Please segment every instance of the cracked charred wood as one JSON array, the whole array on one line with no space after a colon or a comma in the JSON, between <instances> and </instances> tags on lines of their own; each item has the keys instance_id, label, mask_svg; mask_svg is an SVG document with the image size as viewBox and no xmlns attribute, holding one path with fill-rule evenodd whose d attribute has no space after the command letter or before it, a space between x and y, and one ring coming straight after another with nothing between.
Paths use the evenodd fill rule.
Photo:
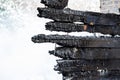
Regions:
<instances>
[{"instance_id":1,"label":"cracked charred wood","mask_svg":"<svg viewBox=\"0 0 120 80\"><path fill-rule=\"evenodd\" d=\"M120 25L120 15L107 13L108 14L102 13L92 12L88 12L73 10L69 9L69 8L61 10L57 9L45 8L38 8L38 12L39 12L38 16L41 17L43 17L55 20L55 21L66 22L82 22L88 25L98 25L103 26L101 25L107 26L111 26Z\"/></svg>"},{"instance_id":2,"label":"cracked charred wood","mask_svg":"<svg viewBox=\"0 0 120 80\"><path fill-rule=\"evenodd\" d=\"M105 34L117 35L116 34L120 35L120 26L119 25L117 26L104 26L94 25L94 26L82 24L69 23L55 22L48 22L47 24L46 22L45 28L46 26L46 30L55 31L70 32L78 32L85 31L93 33L93 32L97 32Z\"/></svg>"},{"instance_id":3,"label":"cracked charred wood","mask_svg":"<svg viewBox=\"0 0 120 80\"><path fill-rule=\"evenodd\" d=\"M45 4L44 5L49 7L50 8L60 9L64 9L68 4L68 0L41 0L41 3Z\"/></svg>"},{"instance_id":4,"label":"cracked charred wood","mask_svg":"<svg viewBox=\"0 0 120 80\"><path fill-rule=\"evenodd\" d=\"M76 60L83 59L92 59L90 60L95 59L120 59L120 49L116 48L115 49L109 48L79 48L65 47L57 47L55 50L51 51L49 51L49 53L61 58L66 59L72 59Z\"/></svg>"},{"instance_id":5,"label":"cracked charred wood","mask_svg":"<svg viewBox=\"0 0 120 80\"><path fill-rule=\"evenodd\" d=\"M107 60L57 60L57 64L58 63L55 67L54 69L57 71L66 72L72 72L87 71L94 71L101 70L114 71L112 70L120 71L120 64L119 64L120 62L119 58L118 60L116 59L117 60L113 59L109 59Z\"/></svg>"},{"instance_id":6,"label":"cracked charred wood","mask_svg":"<svg viewBox=\"0 0 120 80\"><path fill-rule=\"evenodd\" d=\"M32 41L35 43L44 43L48 42L53 43L57 43L59 45L69 47L96 47L99 48L97 47L106 48L120 48L120 38L118 37L112 38L114 37L98 37L100 38L92 37L79 37L75 36L61 35L49 35L39 34L39 35L32 37Z\"/></svg>"},{"instance_id":7,"label":"cracked charred wood","mask_svg":"<svg viewBox=\"0 0 120 80\"><path fill-rule=\"evenodd\" d=\"M96 70L98 71L85 71L71 72L61 72L64 77L65 78L69 78L78 77L80 79L86 77L110 77L108 78L113 77L120 77L120 71L116 70L109 71L105 70L100 70L102 71ZM89 79L92 80L94 79ZM88 78L87 80L89 80Z\"/></svg>"},{"instance_id":8,"label":"cracked charred wood","mask_svg":"<svg viewBox=\"0 0 120 80\"><path fill-rule=\"evenodd\" d=\"M100 72L98 71L78 71L76 72L61 72L61 74L65 77L70 77L68 78L73 77L82 77L80 78L85 77L92 76L96 76L100 75Z\"/></svg>"},{"instance_id":9,"label":"cracked charred wood","mask_svg":"<svg viewBox=\"0 0 120 80\"><path fill-rule=\"evenodd\" d=\"M67 13L64 13L68 10L64 9L66 10L62 10L47 8L39 8L37 9L39 13L38 16L38 17L42 17L52 19L56 21L67 22L74 22L83 20L83 17L82 16L74 15L71 14L71 15Z\"/></svg>"},{"instance_id":10,"label":"cracked charred wood","mask_svg":"<svg viewBox=\"0 0 120 80\"><path fill-rule=\"evenodd\" d=\"M69 32L77 32L84 31L84 24L79 24L69 23L55 22L48 22L47 24L46 22L45 28L46 26L46 30L54 31L58 31ZM88 28L89 28L89 27L88 26Z\"/></svg>"}]
</instances>

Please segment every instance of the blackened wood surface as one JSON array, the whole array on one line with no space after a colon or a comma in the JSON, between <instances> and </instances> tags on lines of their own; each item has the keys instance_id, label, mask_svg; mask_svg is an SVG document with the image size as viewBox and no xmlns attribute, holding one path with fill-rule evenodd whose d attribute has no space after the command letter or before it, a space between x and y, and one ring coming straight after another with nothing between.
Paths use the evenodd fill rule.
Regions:
<instances>
[{"instance_id":1,"label":"blackened wood surface","mask_svg":"<svg viewBox=\"0 0 120 80\"><path fill-rule=\"evenodd\" d=\"M106 48L120 48L120 38L118 37L113 38L109 37L98 37L100 38L92 37L78 37L74 36L62 35L49 35L39 34L39 35L32 37L32 41L35 43L47 43L45 42L57 43L58 45L70 47L95 47L99 48L97 47Z\"/></svg>"},{"instance_id":2,"label":"blackened wood surface","mask_svg":"<svg viewBox=\"0 0 120 80\"><path fill-rule=\"evenodd\" d=\"M113 26L107 26L93 25L95 26L81 24L69 23L55 22L50 22L46 23L45 27L46 25L46 30L55 31L70 32L78 32L85 31L93 33L97 32L105 34L118 35L120 34L120 26L119 25L115 26L117 25Z\"/></svg>"},{"instance_id":3,"label":"blackened wood surface","mask_svg":"<svg viewBox=\"0 0 120 80\"><path fill-rule=\"evenodd\" d=\"M38 8L38 12L39 12L38 16L41 17L52 19L56 21L65 22L82 22L89 25L99 25L103 26L101 25L107 26L105 25L113 26L118 25L120 24L119 20L120 22L120 15L114 14L108 14L93 12L88 12L80 11L72 10L67 8L67 9L60 10L58 9L44 8Z\"/></svg>"},{"instance_id":4,"label":"blackened wood surface","mask_svg":"<svg viewBox=\"0 0 120 80\"><path fill-rule=\"evenodd\" d=\"M72 72L87 71L91 71L102 70L106 70L110 71L115 70L120 71L120 63L119 65L120 61L119 59L117 60L113 59L109 59L107 60L58 60L57 63L58 63L56 67L55 68L56 71L68 72Z\"/></svg>"},{"instance_id":5,"label":"blackened wood surface","mask_svg":"<svg viewBox=\"0 0 120 80\"><path fill-rule=\"evenodd\" d=\"M56 21L67 22L74 22L83 20L83 16L77 15L69 14L65 8L65 10L61 10L48 8L39 8L37 9L39 13L38 16L41 17L52 19Z\"/></svg>"},{"instance_id":6,"label":"blackened wood surface","mask_svg":"<svg viewBox=\"0 0 120 80\"><path fill-rule=\"evenodd\" d=\"M49 6L47 7L57 9L62 9L66 7L68 3L68 0L41 0L41 3L45 4L45 6Z\"/></svg>"},{"instance_id":7,"label":"blackened wood surface","mask_svg":"<svg viewBox=\"0 0 120 80\"><path fill-rule=\"evenodd\" d=\"M89 60L96 59L120 59L120 49L116 48L117 49L107 48L79 48L65 47L57 47L55 50L51 51L49 51L49 53L61 58L66 59L73 59L77 60L82 59L91 59Z\"/></svg>"},{"instance_id":8,"label":"blackened wood surface","mask_svg":"<svg viewBox=\"0 0 120 80\"><path fill-rule=\"evenodd\" d=\"M120 76L120 71L113 70L111 71L100 71L102 72L96 71L86 71L72 72L62 72L62 73L64 77L62 78L66 79L68 78L71 80L85 80L83 79L88 80L100 80L98 79L102 80L100 79L105 80L119 80ZM70 79L70 78L71 78L72 79Z\"/></svg>"}]
</instances>

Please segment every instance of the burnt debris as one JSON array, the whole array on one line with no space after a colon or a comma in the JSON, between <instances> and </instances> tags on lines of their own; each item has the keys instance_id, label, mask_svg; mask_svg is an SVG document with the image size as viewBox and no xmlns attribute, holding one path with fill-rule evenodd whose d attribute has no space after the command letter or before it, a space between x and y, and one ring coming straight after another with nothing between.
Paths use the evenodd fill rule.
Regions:
<instances>
[{"instance_id":1,"label":"burnt debris","mask_svg":"<svg viewBox=\"0 0 120 80\"><path fill-rule=\"evenodd\" d=\"M50 54L56 56L60 58L67 59L78 60L83 59L88 60L103 59L120 59L120 49L116 48L83 48L69 47L56 47L56 49L54 50L49 51Z\"/></svg>"},{"instance_id":2,"label":"burnt debris","mask_svg":"<svg viewBox=\"0 0 120 80\"><path fill-rule=\"evenodd\" d=\"M120 38L118 37L112 38L114 37L98 37L100 38L92 37L80 37L65 35L49 35L39 34L39 35L32 37L32 41L35 43L47 43L45 42L57 43L59 45L67 47L67 46L70 47L94 47L92 48L97 47L100 48L98 47L105 48L120 48Z\"/></svg>"},{"instance_id":3,"label":"burnt debris","mask_svg":"<svg viewBox=\"0 0 120 80\"><path fill-rule=\"evenodd\" d=\"M111 26L118 25L120 24L119 20L120 22L120 15L114 14L109 14L111 13L107 14L100 13L94 12L88 12L80 11L72 10L68 8L60 10L59 9L47 8L38 8L39 15L38 13L38 15L39 17L43 17L55 20L55 21L68 22L77 22L81 21L85 23L85 24L92 25L104 25L108 26L106 25Z\"/></svg>"},{"instance_id":4,"label":"burnt debris","mask_svg":"<svg viewBox=\"0 0 120 80\"><path fill-rule=\"evenodd\" d=\"M77 11L73 10L66 8L68 9L59 10L59 9L43 8L38 8L38 12L39 12L38 16L41 17L50 18L48 19L52 19L56 22L50 22L46 24L46 28L47 30L56 31L72 32L78 31L77 32L85 31L92 32L99 32L105 34L109 34L114 35L118 34L118 35L120 34L119 29L120 31L120 15L114 14L106 14L94 12L89 12ZM81 22L84 24L74 24L74 22ZM70 26L69 30L68 27L68 26Z\"/></svg>"},{"instance_id":5,"label":"burnt debris","mask_svg":"<svg viewBox=\"0 0 120 80\"><path fill-rule=\"evenodd\" d=\"M41 3L50 8L60 9L64 9L68 4L68 0L41 0Z\"/></svg>"},{"instance_id":6,"label":"burnt debris","mask_svg":"<svg viewBox=\"0 0 120 80\"><path fill-rule=\"evenodd\" d=\"M65 22L67 23L59 22L48 22L47 24L46 22L45 28L46 26L46 30L55 31L61 32L59 31L65 32L69 32L67 33L74 32L79 32L86 31L92 33L94 32L97 33L107 34L116 35L116 34L120 35L120 26L118 25L110 25L112 26L108 25L110 26L105 25L107 26L103 25L89 25L81 23L80 24L78 23L71 23Z\"/></svg>"},{"instance_id":7,"label":"burnt debris","mask_svg":"<svg viewBox=\"0 0 120 80\"><path fill-rule=\"evenodd\" d=\"M111 37L102 37L104 36L98 37L93 36L85 37L78 36L62 35L57 35L59 34L51 35L39 34L35 36L34 36L30 39L35 43L54 43L59 45L62 47L55 47L55 50L53 50L49 51L49 53L57 57L62 58L59 60L57 60L57 64L54 68L55 71L59 71L63 76L63 80L120 80L120 37L115 37L115 35L120 35L120 15L114 14L93 12L81 11L73 10L69 8L64 8L68 5L68 0L41 0L41 3L48 7L42 8L39 7L37 10L39 11L38 17L42 17L54 20L49 22L45 25L46 30L52 31L56 31L60 32L60 31L69 33L72 32L79 32L86 31L92 33L96 33L98 32L104 34L109 34L113 36Z\"/></svg>"}]
</instances>

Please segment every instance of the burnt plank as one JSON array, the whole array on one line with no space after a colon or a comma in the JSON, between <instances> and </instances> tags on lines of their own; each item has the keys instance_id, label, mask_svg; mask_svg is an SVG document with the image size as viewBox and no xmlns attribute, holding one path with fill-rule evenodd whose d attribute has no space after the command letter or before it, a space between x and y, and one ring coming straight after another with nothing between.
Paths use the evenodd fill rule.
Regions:
<instances>
[{"instance_id":1,"label":"burnt plank","mask_svg":"<svg viewBox=\"0 0 120 80\"><path fill-rule=\"evenodd\" d=\"M89 25L99 25L103 26L101 25L107 26L105 25L113 26L118 25L120 24L119 20L120 22L120 15L107 13L105 14L106 13L91 12L82 11L72 10L68 8L66 9L61 10L57 9L49 8L39 8L37 9L39 13L38 16L41 17L52 19L56 21L65 22L82 22Z\"/></svg>"},{"instance_id":2,"label":"burnt plank","mask_svg":"<svg viewBox=\"0 0 120 80\"><path fill-rule=\"evenodd\" d=\"M70 32L78 32L85 31L93 33L98 32L104 34L105 34L118 35L116 34L120 35L120 26L119 25L115 26L117 25L113 26L108 26L94 25L93 26L91 25L80 24L70 23L54 22L48 22L47 24L46 22L45 28L46 26L46 30L55 31Z\"/></svg>"},{"instance_id":3,"label":"burnt plank","mask_svg":"<svg viewBox=\"0 0 120 80\"><path fill-rule=\"evenodd\" d=\"M38 16L38 17L42 17L52 19L56 21L67 22L72 22L79 21L83 20L83 17L81 16L73 15L67 14L69 13L64 13L66 9L65 10L61 10L48 8L39 8L37 9L39 13Z\"/></svg>"},{"instance_id":4,"label":"burnt plank","mask_svg":"<svg viewBox=\"0 0 120 80\"><path fill-rule=\"evenodd\" d=\"M54 55L60 58L67 59L72 59L76 60L83 59L89 59L87 60L91 59L89 60L96 59L120 59L120 49L118 48L113 48L115 49L111 48L76 48L72 47L74 48L70 47L57 47L55 50L49 51L49 53Z\"/></svg>"},{"instance_id":5,"label":"burnt plank","mask_svg":"<svg viewBox=\"0 0 120 80\"><path fill-rule=\"evenodd\" d=\"M119 79L120 77L120 71L113 70L111 71L105 71L107 72L103 71L99 72L100 71L86 71L72 72L61 72L63 76L64 79L70 78L74 79L73 78L79 78L80 80L83 79L84 80L85 77L87 80L93 80L94 77L95 78L101 78L106 79L104 78L108 79L106 78L111 79L115 79L115 78ZM88 79L91 78L92 78L92 79ZM94 79L97 80L99 79ZM77 79L75 79L75 80L76 80Z\"/></svg>"},{"instance_id":6,"label":"burnt plank","mask_svg":"<svg viewBox=\"0 0 120 80\"><path fill-rule=\"evenodd\" d=\"M99 47L104 48L120 48L120 38L118 37L113 37L115 38L111 37L79 37L75 36L63 35L49 35L39 34L39 35L32 37L32 41L35 43L44 43L48 42L53 43L57 43L58 45L70 47L94 47L101 48Z\"/></svg>"},{"instance_id":7,"label":"burnt plank","mask_svg":"<svg viewBox=\"0 0 120 80\"><path fill-rule=\"evenodd\" d=\"M57 60L57 66L56 64L55 69L56 71L67 72L72 72L87 71L94 71L101 70L112 71L113 70L120 71L120 63L119 65L120 61L119 59L107 59L105 60Z\"/></svg>"}]
</instances>

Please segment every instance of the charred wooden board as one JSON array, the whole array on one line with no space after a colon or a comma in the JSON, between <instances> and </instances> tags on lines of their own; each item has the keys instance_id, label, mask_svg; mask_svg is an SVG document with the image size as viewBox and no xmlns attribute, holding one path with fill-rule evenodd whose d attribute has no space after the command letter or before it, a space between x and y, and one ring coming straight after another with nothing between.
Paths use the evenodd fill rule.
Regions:
<instances>
[{"instance_id":1,"label":"charred wooden board","mask_svg":"<svg viewBox=\"0 0 120 80\"><path fill-rule=\"evenodd\" d=\"M100 72L96 71L79 71L75 72L59 72L62 73L63 76L66 77L70 77L68 78L73 77L81 77L82 79L82 77L95 76L100 76ZM102 75L101 74L101 76L102 76Z\"/></svg>"},{"instance_id":2,"label":"charred wooden board","mask_svg":"<svg viewBox=\"0 0 120 80\"><path fill-rule=\"evenodd\" d=\"M37 9L39 13L38 16L41 17L52 19L56 21L67 22L74 22L83 20L83 17L81 16L75 15L71 15L67 13L65 15L64 11L65 13L65 10L61 10L48 8L39 8Z\"/></svg>"},{"instance_id":3,"label":"charred wooden board","mask_svg":"<svg viewBox=\"0 0 120 80\"><path fill-rule=\"evenodd\" d=\"M49 35L39 34L39 35L32 37L32 41L35 43L47 43L45 42L57 43L58 45L70 47L95 47L99 48L97 47L106 48L120 48L120 38L118 37L113 38L109 37L98 37L100 38L92 37L78 37L74 36L62 35Z\"/></svg>"},{"instance_id":4,"label":"charred wooden board","mask_svg":"<svg viewBox=\"0 0 120 80\"><path fill-rule=\"evenodd\" d=\"M54 22L49 22L44 26L46 26L46 30L55 31L70 32L79 32L84 31L91 32L92 33L97 32L105 34L118 35L116 34L120 35L120 26L119 25L117 26L100 26L98 25L94 26L81 24L69 23Z\"/></svg>"},{"instance_id":5,"label":"charred wooden board","mask_svg":"<svg viewBox=\"0 0 120 80\"><path fill-rule=\"evenodd\" d=\"M82 59L91 59L89 60L96 59L120 59L120 49L116 48L112 49L113 48L79 48L65 47L57 47L55 50L51 51L49 51L49 53L61 58L66 59L73 59L77 60Z\"/></svg>"},{"instance_id":6,"label":"charred wooden board","mask_svg":"<svg viewBox=\"0 0 120 80\"><path fill-rule=\"evenodd\" d=\"M46 26L46 30L54 31L58 31L69 32L77 32L84 31L84 25L82 24L80 24L68 23L56 22L48 22L47 24L46 22L45 28ZM88 28L89 28L89 27L88 26ZM92 29L91 28L91 30L92 30Z\"/></svg>"},{"instance_id":7,"label":"charred wooden board","mask_svg":"<svg viewBox=\"0 0 120 80\"><path fill-rule=\"evenodd\" d=\"M98 25L103 26L101 25L107 26L105 25L109 26L107 25L112 26L118 25L120 24L119 20L120 22L120 15L114 14L106 14L104 13L90 12L79 11L68 9L69 8L61 10L57 9L45 8L38 8L38 12L39 12L38 16L41 17L43 17L55 20L55 21L66 22L80 22L80 21L86 24L91 25Z\"/></svg>"},{"instance_id":8,"label":"charred wooden board","mask_svg":"<svg viewBox=\"0 0 120 80\"><path fill-rule=\"evenodd\" d=\"M58 60L57 63L59 63L55 66L55 70L57 71L66 72L72 72L87 71L92 71L103 70L110 71L115 70L120 71L120 63L119 65L120 61L118 58L118 60L116 59L117 60L113 59L109 59L107 60Z\"/></svg>"},{"instance_id":9,"label":"charred wooden board","mask_svg":"<svg viewBox=\"0 0 120 80\"><path fill-rule=\"evenodd\" d=\"M99 77L103 78L107 77L105 78L113 78L111 77L116 78L120 78L120 71L114 70L110 71L100 71L102 72L98 71L86 71L72 72L61 72L65 79L68 78L74 78L72 77L76 78L75 77L80 79L85 78L92 77L96 78L94 77L98 78L97 77L101 78ZM86 79L89 80L94 80L92 79Z\"/></svg>"},{"instance_id":10,"label":"charred wooden board","mask_svg":"<svg viewBox=\"0 0 120 80\"><path fill-rule=\"evenodd\" d=\"M45 4L45 6L48 6L50 8L60 9L64 9L67 5L68 4L68 0L41 0L41 3Z\"/></svg>"}]
</instances>

